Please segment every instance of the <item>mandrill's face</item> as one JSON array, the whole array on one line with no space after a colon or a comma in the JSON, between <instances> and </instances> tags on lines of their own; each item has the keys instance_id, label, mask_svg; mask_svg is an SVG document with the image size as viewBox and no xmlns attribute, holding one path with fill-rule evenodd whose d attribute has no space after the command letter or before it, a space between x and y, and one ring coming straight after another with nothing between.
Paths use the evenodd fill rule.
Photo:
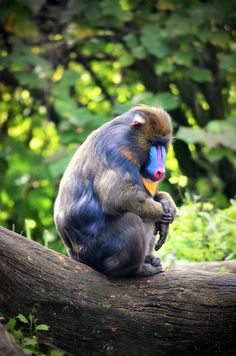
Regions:
<instances>
[{"instance_id":1,"label":"mandrill's face","mask_svg":"<svg viewBox=\"0 0 236 356\"><path fill-rule=\"evenodd\" d=\"M170 117L167 112L160 108L149 108L148 115L142 115L136 112L132 126L139 125L139 141L145 152L146 159L141 168L141 175L149 181L156 182L164 178L165 174L165 168L166 156L172 137L172 125Z\"/></svg>"},{"instance_id":2,"label":"mandrill's face","mask_svg":"<svg viewBox=\"0 0 236 356\"><path fill-rule=\"evenodd\" d=\"M159 181L159 180L164 178L165 174L166 151L165 145L164 145L160 143L156 143L155 145L151 145L149 152L148 158L141 169L141 172L142 176L152 181Z\"/></svg>"}]
</instances>

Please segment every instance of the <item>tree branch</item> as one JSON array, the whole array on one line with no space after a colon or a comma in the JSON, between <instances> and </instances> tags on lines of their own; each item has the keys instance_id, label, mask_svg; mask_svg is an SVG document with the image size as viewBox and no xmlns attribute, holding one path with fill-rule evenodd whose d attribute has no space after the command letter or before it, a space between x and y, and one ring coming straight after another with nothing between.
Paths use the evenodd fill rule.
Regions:
<instances>
[{"instance_id":1,"label":"tree branch","mask_svg":"<svg viewBox=\"0 0 236 356\"><path fill-rule=\"evenodd\" d=\"M52 344L74 355L91 355L157 355L171 355L187 355L205 354L214 355L234 355L236 348L235 330L236 326L236 282L235 275L230 273L214 273L187 271L172 271L163 273L150 278L136 278L110 279L86 266L57 253L6 229L0 227L0 308L6 316L13 316L20 312L27 316L31 311L42 322L50 326L50 330L40 336L40 341Z\"/></svg>"}]
</instances>

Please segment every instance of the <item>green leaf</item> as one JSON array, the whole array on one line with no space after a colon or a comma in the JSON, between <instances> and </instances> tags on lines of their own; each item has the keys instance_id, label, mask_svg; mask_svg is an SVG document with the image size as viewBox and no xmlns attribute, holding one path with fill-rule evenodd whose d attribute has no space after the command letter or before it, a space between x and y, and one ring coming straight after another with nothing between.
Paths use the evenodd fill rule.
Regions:
<instances>
[{"instance_id":1,"label":"green leaf","mask_svg":"<svg viewBox=\"0 0 236 356\"><path fill-rule=\"evenodd\" d=\"M236 151L236 143L235 139L236 135L236 129L225 121L219 121L216 120L209 122L205 129L197 128L184 127L180 127L176 135L177 139L181 139L187 143L198 143L200 142L205 144L210 149L217 146L222 145Z\"/></svg>"},{"instance_id":2,"label":"green leaf","mask_svg":"<svg viewBox=\"0 0 236 356\"><path fill-rule=\"evenodd\" d=\"M197 33L197 37L203 42L206 42L210 40L212 34L209 28L208 27L206 28L202 28L200 32L199 30Z\"/></svg>"},{"instance_id":3,"label":"green leaf","mask_svg":"<svg viewBox=\"0 0 236 356\"><path fill-rule=\"evenodd\" d=\"M66 86L70 86L75 85L76 81L80 78L80 75L77 73L71 70L67 70L65 71L64 72L62 78L60 82L61 85Z\"/></svg>"},{"instance_id":4,"label":"green leaf","mask_svg":"<svg viewBox=\"0 0 236 356\"><path fill-rule=\"evenodd\" d=\"M54 103L55 110L57 111L60 116L66 119L70 119L74 120L78 115L79 114L79 110L76 101L69 97L60 97L55 100Z\"/></svg>"},{"instance_id":5,"label":"green leaf","mask_svg":"<svg viewBox=\"0 0 236 356\"><path fill-rule=\"evenodd\" d=\"M31 47L25 44L23 40L17 37L12 37L11 43L13 48L12 53L8 55L6 63L3 61L3 64L9 66L9 63L14 69L17 73L19 69L26 68L29 72L29 68L34 74L37 74L38 79L50 78L52 74L52 67L50 63L44 58L40 55L33 53ZM3 60L6 59L3 56Z\"/></svg>"},{"instance_id":6,"label":"green leaf","mask_svg":"<svg viewBox=\"0 0 236 356\"><path fill-rule=\"evenodd\" d=\"M19 321L23 322L21 323L29 324L29 322L27 318L22 314L20 314L22 313L18 314L17 319L18 317Z\"/></svg>"},{"instance_id":7,"label":"green leaf","mask_svg":"<svg viewBox=\"0 0 236 356\"><path fill-rule=\"evenodd\" d=\"M13 18L8 20L7 30L12 33L20 37L26 37L37 38L39 34L38 29L35 25L31 18L29 18L28 14L26 9L18 3L15 8L13 12Z\"/></svg>"},{"instance_id":8,"label":"green leaf","mask_svg":"<svg viewBox=\"0 0 236 356\"><path fill-rule=\"evenodd\" d=\"M144 93L134 97L132 103L135 105L142 103L148 105L152 106L156 106L158 105L165 109L166 110L171 110L179 106L179 101L178 97L173 95L169 93L161 93L157 95L154 95L148 92L144 92Z\"/></svg>"},{"instance_id":9,"label":"green leaf","mask_svg":"<svg viewBox=\"0 0 236 356\"><path fill-rule=\"evenodd\" d=\"M156 73L160 75L166 73L170 73L174 71L174 67L173 63L172 63L166 59L162 61L155 66L155 69Z\"/></svg>"},{"instance_id":10,"label":"green leaf","mask_svg":"<svg viewBox=\"0 0 236 356\"><path fill-rule=\"evenodd\" d=\"M116 104L113 110L114 110L115 115L120 115L129 110L132 108L132 104L130 103L120 104L122 103L116 103Z\"/></svg>"},{"instance_id":11,"label":"green leaf","mask_svg":"<svg viewBox=\"0 0 236 356\"><path fill-rule=\"evenodd\" d=\"M158 36L160 30L158 26L152 24L148 24L148 25L143 26L141 30L141 42L150 54L154 55L159 58L163 58L164 57L168 54L170 50L169 45L167 41L162 39Z\"/></svg>"},{"instance_id":12,"label":"green leaf","mask_svg":"<svg viewBox=\"0 0 236 356\"><path fill-rule=\"evenodd\" d=\"M22 73L16 73L15 76L22 86L29 86L29 88L34 88L41 89L43 88L45 84L45 80L38 78L38 76L34 73L26 73L20 72Z\"/></svg>"},{"instance_id":13,"label":"green leaf","mask_svg":"<svg viewBox=\"0 0 236 356\"><path fill-rule=\"evenodd\" d=\"M171 110L179 106L179 101L178 97L173 95L169 93L161 93L157 95L154 95L150 93L146 92L143 93L133 98L133 104L136 105L142 103L147 105L154 106L158 105L160 106L166 110Z\"/></svg>"},{"instance_id":14,"label":"green leaf","mask_svg":"<svg viewBox=\"0 0 236 356\"><path fill-rule=\"evenodd\" d=\"M138 59L142 59L146 57L146 53L145 49L141 46L139 46L132 49L132 51L133 57Z\"/></svg>"},{"instance_id":15,"label":"green leaf","mask_svg":"<svg viewBox=\"0 0 236 356\"><path fill-rule=\"evenodd\" d=\"M124 11L121 6L120 1L108 0L104 0L100 2L100 7L102 11L102 14L108 16L112 16L113 19L117 19L122 22L130 20L132 16L132 13L128 11Z\"/></svg>"},{"instance_id":16,"label":"green leaf","mask_svg":"<svg viewBox=\"0 0 236 356\"><path fill-rule=\"evenodd\" d=\"M50 350L49 355L50 356L63 356L64 354L64 352L57 350Z\"/></svg>"},{"instance_id":17,"label":"green leaf","mask_svg":"<svg viewBox=\"0 0 236 356\"><path fill-rule=\"evenodd\" d=\"M172 58L175 63L179 65L184 65L182 66L190 67L192 63L192 60L195 56L195 54L193 50L188 50L190 51L177 51L173 53Z\"/></svg>"},{"instance_id":18,"label":"green leaf","mask_svg":"<svg viewBox=\"0 0 236 356\"><path fill-rule=\"evenodd\" d=\"M161 93L157 95L156 96L156 103L162 107L166 110L172 110L178 107L179 105L179 98L176 96L169 93Z\"/></svg>"},{"instance_id":19,"label":"green leaf","mask_svg":"<svg viewBox=\"0 0 236 356\"><path fill-rule=\"evenodd\" d=\"M225 70L228 71L232 72L236 72L236 53L232 53L234 54L221 54L219 57L220 61L219 62L220 68Z\"/></svg>"},{"instance_id":20,"label":"green leaf","mask_svg":"<svg viewBox=\"0 0 236 356\"><path fill-rule=\"evenodd\" d=\"M131 66L134 62L134 60L133 56L129 55L131 54L125 53L121 55L120 58L120 63L122 67L127 67Z\"/></svg>"},{"instance_id":21,"label":"green leaf","mask_svg":"<svg viewBox=\"0 0 236 356\"><path fill-rule=\"evenodd\" d=\"M134 34L128 34L123 37L125 41L129 48L132 48L130 49L137 47L139 44L137 38Z\"/></svg>"},{"instance_id":22,"label":"green leaf","mask_svg":"<svg viewBox=\"0 0 236 356\"><path fill-rule=\"evenodd\" d=\"M40 331L45 331L49 330L49 326L45 324L40 324L36 326L35 330Z\"/></svg>"},{"instance_id":23,"label":"green leaf","mask_svg":"<svg viewBox=\"0 0 236 356\"><path fill-rule=\"evenodd\" d=\"M216 31L218 32L213 32L211 36L210 42L216 46L223 48L227 48L229 46L230 36L226 31Z\"/></svg>"},{"instance_id":24,"label":"green leaf","mask_svg":"<svg viewBox=\"0 0 236 356\"><path fill-rule=\"evenodd\" d=\"M33 347L37 345L37 340L36 338L32 338L26 337L28 338L24 338L23 346L26 347L30 346L30 347L32 346Z\"/></svg>"},{"instance_id":25,"label":"green leaf","mask_svg":"<svg viewBox=\"0 0 236 356\"><path fill-rule=\"evenodd\" d=\"M69 0L68 2L68 6L70 9L70 11L77 11L75 12L80 13L86 10L87 8L87 4L85 2L76 0Z\"/></svg>"},{"instance_id":26,"label":"green leaf","mask_svg":"<svg viewBox=\"0 0 236 356\"><path fill-rule=\"evenodd\" d=\"M21 330L14 330L13 329L12 334L14 337L16 341L20 342L23 338L23 334Z\"/></svg>"},{"instance_id":27,"label":"green leaf","mask_svg":"<svg viewBox=\"0 0 236 356\"><path fill-rule=\"evenodd\" d=\"M47 0L36 0L38 1L32 0L19 0L21 3L31 9L34 15L35 15L39 12L46 1Z\"/></svg>"},{"instance_id":28,"label":"green leaf","mask_svg":"<svg viewBox=\"0 0 236 356\"><path fill-rule=\"evenodd\" d=\"M66 156L61 158L54 162L50 164L49 168L51 173L52 178L54 179L59 177L64 173L65 169L68 164L71 157L66 155Z\"/></svg>"},{"instance_id":29,"label":"green leaf","mask_svg":"<svg viewBox=\"0 0 236 356\"><path fill-rule=\"evenodd\" d=\"M177 138L184 141L189 144L191 143L195 143L202 142L204 138L204 132L203 130L199 128L193 129L194 128L185 127L181 126L183 127L180 127L176 135L176 139Z\"/></svg>"},{"instance_id":30,"label":"green leaf","mask_svg":"<svg viewBox=\"0 0 236 356\"><path fill-rule=\"evenodd\" d=\"M212 80L212 76L211 72L207 69L200 68L196 67L192 67L188 70L185 70L184 73L189 77L195 81L197 82L201 82L210 81Z\"/></svg>"},{"instance_id":31,"label":"green leaf","mask_svg":"<svg viewBox=\"0 0 236 356\"><path fill-rule=\"evenodd\" d=\"M235 139L236 135L236 128L235 123L232 122L230 118L224 121L220 120L213 120L208 123L206 127L207 130L205 142L208 147L211 147L217 144L219 145L221 144L235 151L236 151L236 143ZM213 135L214 136L212 141L211 139Z\"/></svg>"},{"instance_id":32,"label":"green leaf","mask_svg":"<svg viewBox=\"0 0 236 356\"><path fill-rule=\"evenodd\" d=\"M230 7L230 5L229 7L226 1L224 2L218 2L210 3L206 4L197 2L187 9L187 13L191 16L192 21L196 23L199 27L203 22L209 23L210 21L221 22L223 19L225 15L225 11L227 12ZM231 0L231 7L233 3Z\"/></svg>"},{"instance_id":33,"label":"green leaf","mask_svg":"<svg viewBox=\"0 0 236 356\"><path fill-rule=\"evenodd\" d=\"M13 318L9 319L9 320L5 326L6 330L11 331L13 330L16 324L16 319L14 318Z\"/></svg>"},{"instance_id":34,"label":"green leaf","mask_svg":"<svg viewBox=\"0 0 236 356\"><path fill-rule=\"evenodd\" d=\"M183 12L182 15L175 13L174 13L170 16L169 16L167 21L166 22L166 30L171 38L174 37L187 35L192 34L194 29L196 26L196 24L194 20L190 18L184 17L186 18L183 18L184 14Z\"/></svg>"},{"instance_id":35,"label":"green leaf","mask_svg":"<svg viewBox=\"0 0 236 356\"><path fill-rule=\"evenodd\" d=\"M35 318L33 314L32 316L31 312L28 317L29 320L32 324L34 320L36 323L36 319Z\"/></svg>"}]
</instances>

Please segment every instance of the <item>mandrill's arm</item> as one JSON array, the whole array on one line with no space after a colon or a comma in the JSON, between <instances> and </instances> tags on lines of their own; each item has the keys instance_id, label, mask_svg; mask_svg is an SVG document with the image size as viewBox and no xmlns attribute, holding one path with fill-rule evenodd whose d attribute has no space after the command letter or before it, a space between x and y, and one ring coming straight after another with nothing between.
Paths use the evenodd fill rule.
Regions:
<instances>
[{"instance_id":1,"label":"mandrill's arm","mask_svg":"<svg viewBox=\"0 0 236 356\"><path fill-rule=\"evenodd\" d=\"M132 184L132 178L127 172L124 176L110 169L103 172L102 176L100 176L98 180L94 182L95 186L95 190L102 204L102 207L105 212L116 215L122 212L131 212L137 215L143 219L149 219L155 221L160 220L163 214L163 208L161 203L148 198L147 194L141 190L141 188L137 185Z\"/></svg>"},{"instance_id":2,"label":"mandrill's arm","mask_svg":"<svg viewBox=\"0 0 236 356\"><path fill-rule=\"evenodd\" d=\"M165 241L168 234L169 228L169 224L173 222L176 214L176 206L173 199L172 198L169 193L163 192L157 192L154 198L155 200L156 201L161 203L163 208L164 213L160 221L157 221L155 225L155 234L159 233L160 237L155 246L155 250L159 250L161 248Z\"/></svg>"}]
</instances>

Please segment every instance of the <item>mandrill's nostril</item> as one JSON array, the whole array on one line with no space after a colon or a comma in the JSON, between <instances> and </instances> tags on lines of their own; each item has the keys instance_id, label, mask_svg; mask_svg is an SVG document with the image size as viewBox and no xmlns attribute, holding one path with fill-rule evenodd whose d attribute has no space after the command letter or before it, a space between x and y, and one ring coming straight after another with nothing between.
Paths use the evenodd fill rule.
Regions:
<instances>
[{"instance_id":1,"label":"mandrill's nostril","mask_svg":"<svg viewBox=\"0 0 236 356\"><path fill-rule=\"evenodd\" d=\"M154 175L156 179L162 179L165 175L165 170L159 170L155 172Z\"/></svg>"}]
</instances>

